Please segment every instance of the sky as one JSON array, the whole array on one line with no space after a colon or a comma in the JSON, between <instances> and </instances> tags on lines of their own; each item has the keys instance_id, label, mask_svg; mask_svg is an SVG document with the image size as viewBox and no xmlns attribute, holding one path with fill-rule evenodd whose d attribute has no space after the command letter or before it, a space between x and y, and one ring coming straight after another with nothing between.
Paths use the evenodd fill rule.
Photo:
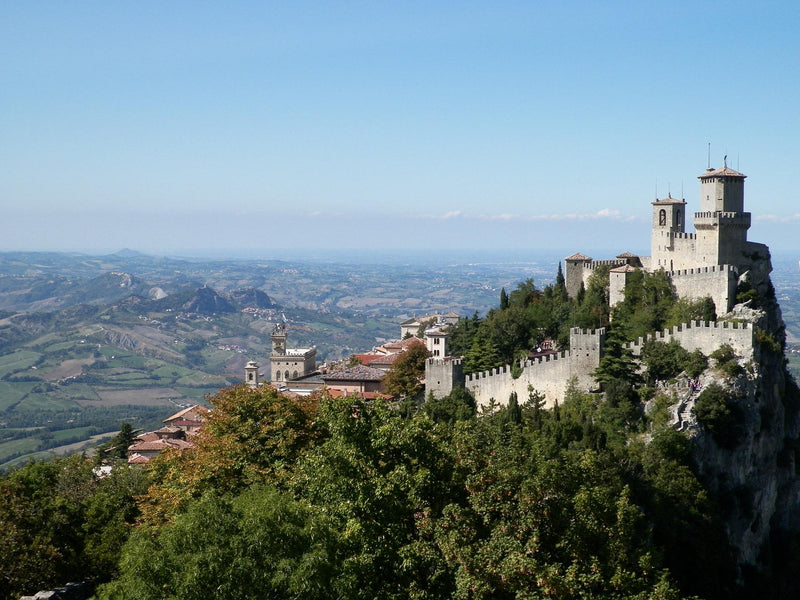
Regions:
<instances>
[{"instance_id":1,"label":"sky","mask_svg":"<svg viewBox=\"0 0 800 600\"><path fill-rule=\"evenodd\" d=\"M800 211L795 174L800 124L800 7L797 2L548 2L231 2L4 2L0 8L0 250L67 250L97 253L129 248L149 253L269 256L294 249L413 250L484 249L518 251L623 252L649 253L650 202L657 197L685 197L689 211L699 210L699 174L724 162L747 175L744 204L754 216L749 238L781 251L800 250Z\"/></svg>"}]
</instances>

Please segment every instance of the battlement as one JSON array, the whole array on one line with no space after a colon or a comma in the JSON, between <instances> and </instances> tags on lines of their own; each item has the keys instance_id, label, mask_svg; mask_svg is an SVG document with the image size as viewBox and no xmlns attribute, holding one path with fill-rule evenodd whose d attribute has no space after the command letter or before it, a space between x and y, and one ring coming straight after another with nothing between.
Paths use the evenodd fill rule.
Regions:
<instances>
[{"instance_id":1,"label":"battlement","mask_svg":"<svg viewBox=\"0 0 800 600\"><path fill-rule=\"evenodd\" d=\"M738 212L704 211L695 213L695 227L700 227L718 224L740 226L749 228L751 223L751 214L747 212Z\"/></svg>"},{"instance_id":2,"label":"battlement","mask_svg":"<svg viewBox=\"0 0 800 600\"><path fill-rule=\"evenodd\" d=\"M696 240L698 234L694 233L668 231L663 233L663 234L668 236L674 239Z\"/></svg>"},{"instance_id":3,"label":"battlement","mask_svg":"<svg viewBox=\"0 0 800 600\"><path fill-rule=\"evenodd\" d=\"M435 367L442 367L448 365L462 365L462 359L454 357L446 357L442 358L438 357L430 357L426 359L426 364Z\"/></svg>"},{"instance_id":4,"label":"battlement","mask_svg":"<svg viewBox=\"0 0 800 600\"><path fill-rule=\"evenodd\" d=\"M689 276L713 273L737 273L736 267L732 265L714 265L716 266L711 266L686 269L682 269L666 272L670 277Z\"/></svg>"},{"instance_id":5,"label":"battlement","mask_svg":"<svg viewBox=\"0 0 800 600\"><path fill-rule=\"evenodd\" d=\"M738 355L747 358L753 358L756 350L754 326L748 322L726 321L706 321L696 320L648 335L626 345L632 352L634 356L639 356L644 345L649 342L656 341L666 343L675 338L685 350L690 352L697 349L707 355L711 353L725 343L730 345Z\"/></svg>"},{"instance_id":6,"label":"battlement","mask_svg":"<svg viewBox=\"0 0 800 600\"><path fill-rule=\"evenodd\" d=\"M625 265L626 261L622 259L607 259L603 260L594 260L584 263L584 268L592 271L602 266L615 267Z\"/></svg>"}]
</instances>

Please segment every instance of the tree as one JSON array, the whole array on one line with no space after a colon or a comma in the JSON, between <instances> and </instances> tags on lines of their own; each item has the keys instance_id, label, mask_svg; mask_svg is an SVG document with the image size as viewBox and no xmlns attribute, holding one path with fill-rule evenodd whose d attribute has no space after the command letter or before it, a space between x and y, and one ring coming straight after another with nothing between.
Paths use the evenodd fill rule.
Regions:
<instances>
[{"instance_id":1,"label":"tree","mask_svg":"<svg viewBox=\"0 0 800 600\"><path fill-rule=\"evenodd\" d=\"M154 532L141 528L126 545L121 563L121 578L98 591L97 598L104 599L160 600L164 598L190 600L214 598L242 599L258 597L305 598L328 598L336 596L331 583L339 567L336 557L337 535L326 518L318 514L310 507L268 486L256 486L235 496L206 493L171 523Z\"/></svg>"},{"instance_id":2,"label":"tree","mask_svg":"<svg viewBox=\"0 0 800 600\"><path fill-rule=\"evenodd\" d=\"M221 492L236 491L257 483L270 483L281 489L291 477L295 462L327 435L316 418L320 399L314 396L289 399L267 386L252 389L244 384L223 390L209 399L213 406L193 449L182 453L165 452L152 461L149 468L155 482L141 506L144 520L153 525L172 519L176 513L209 490Z\"/></svg>"},{"instance_id":3,"label":"tree","mask_svg":"<svg viewBox=\"0 0 800 600\"><path fill-rule=\"evenodd\" d=\"M476 413L476 403L474 398L468 390L462 387L455 387L449 394L439 399L433 397L432 392L422 406L421 410L434 421L438 423L454 424L458 421L468 420L474 417Z\"/></svg>"},{"instance_id":4,"label":"tree","mask_svg":"<svg viewBox=\"0 0 800 600\"><path fill-rule=\"evenodd\" d=\"M508 308L509 306L509 299L504 287L502 289L501 287L500 298L500 310L504 310Z\"/></svg>"},{"instance_id":5,"label":"tree","mask_svg":"<svg viewBox=\"0 0 800 600\"><path fill-rule=\"evenodd\" d=\"M425 364L429 354L425 345L420 342L412 345L395 360L384 379L385 388L388 393L397 398L405 398L412 399L416 398L424 391L424 387L421 383L425 373Z\"/></svg>"}]
</instances>

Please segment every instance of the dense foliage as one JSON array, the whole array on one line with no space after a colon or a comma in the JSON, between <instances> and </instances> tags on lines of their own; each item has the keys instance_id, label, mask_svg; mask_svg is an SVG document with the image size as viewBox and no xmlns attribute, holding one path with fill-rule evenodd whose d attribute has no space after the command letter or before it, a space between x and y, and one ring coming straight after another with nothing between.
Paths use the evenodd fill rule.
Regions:
<instances>
[{"instance_id":1,"label":"dense foliage","mask_svg":"<svg viewBox=\"0 0 800 600\"><path fill-rule=\"evenodd\" d=\"M694 377L709 365L706 357L669 344L651 342L643 351L644 379L625 344L646 327L668 328L676 318L713 318L713 306L678 302L662 274L642 275L641 290L628 293L611 315L607 307L608 272L598 268L576 300L567 298L563 277L540 292L530 279L500 298L500 309L459 322L452 334L453 349L478 369L517 359L548 337L566 344L568 323L608 328L606 352L596 374L604 393L583 393L570 383L563 402L548 410L535 391L477 411L474 398L465 389L418 405L322 396L290 400L269 388L229 387L210 399L214 409L193 451L160 455L145 472L119 466L109 478L99 479L83 457L28 465L0 480L0 548L4 549L0 595L11 597L76 578L97 578L99 599L286 598L440 599L575 598L658 600L699 597L709 600L766 596L767 588L742 585L723 525L724 501L706 490L691 456L692 440L662 424L657 413L675 398L647 384L686 373ZM736 398L710 384L696 402L697 420L725 449L737 444ZM399 396L414 397L424 351L396 368ZM724 347L710 357L724 374L740 369L732 350ZM109 456L132 434L127 427L107 447ZM796 538L769 540L777 548L794 548ZM786 555L781 572L791 573L797 561ZM649 399L655 408L648 416L643 406Z\"/></svg>"}]
</instances>

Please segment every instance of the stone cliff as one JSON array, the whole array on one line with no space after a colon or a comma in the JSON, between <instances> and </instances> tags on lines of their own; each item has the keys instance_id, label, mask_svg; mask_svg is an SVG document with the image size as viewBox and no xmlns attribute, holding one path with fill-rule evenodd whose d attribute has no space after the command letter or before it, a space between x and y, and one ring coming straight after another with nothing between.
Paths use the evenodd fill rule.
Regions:
<instances>
[{"instance_id":1,"label":"stone cliff","mask_svg":"<svg viewBox=\"0 0 800 600\"><path fill-rule=\"evenodd\" d=\"M774 561L775 539L800 534L800 438L800 394L787 372L783 353L785 342L784 323L769 277L770 265L768 260L741 276L739 288L749 300L736 306L726 317L748 321L755 327L757 347L752 359L740 358L740 373L733 376L711 369L702 376L703 388L716 382L736 404L736 442L721 445L703 424L698 426L694 415L689 416L694 440L694 456L706 485L717 497L724 512L728 537L737 555L737 562L744 569L768 574ZM696 398L682 411L685 416ZM680 409L675 418L681 419Z\"/></svg>"}]
</instances>

